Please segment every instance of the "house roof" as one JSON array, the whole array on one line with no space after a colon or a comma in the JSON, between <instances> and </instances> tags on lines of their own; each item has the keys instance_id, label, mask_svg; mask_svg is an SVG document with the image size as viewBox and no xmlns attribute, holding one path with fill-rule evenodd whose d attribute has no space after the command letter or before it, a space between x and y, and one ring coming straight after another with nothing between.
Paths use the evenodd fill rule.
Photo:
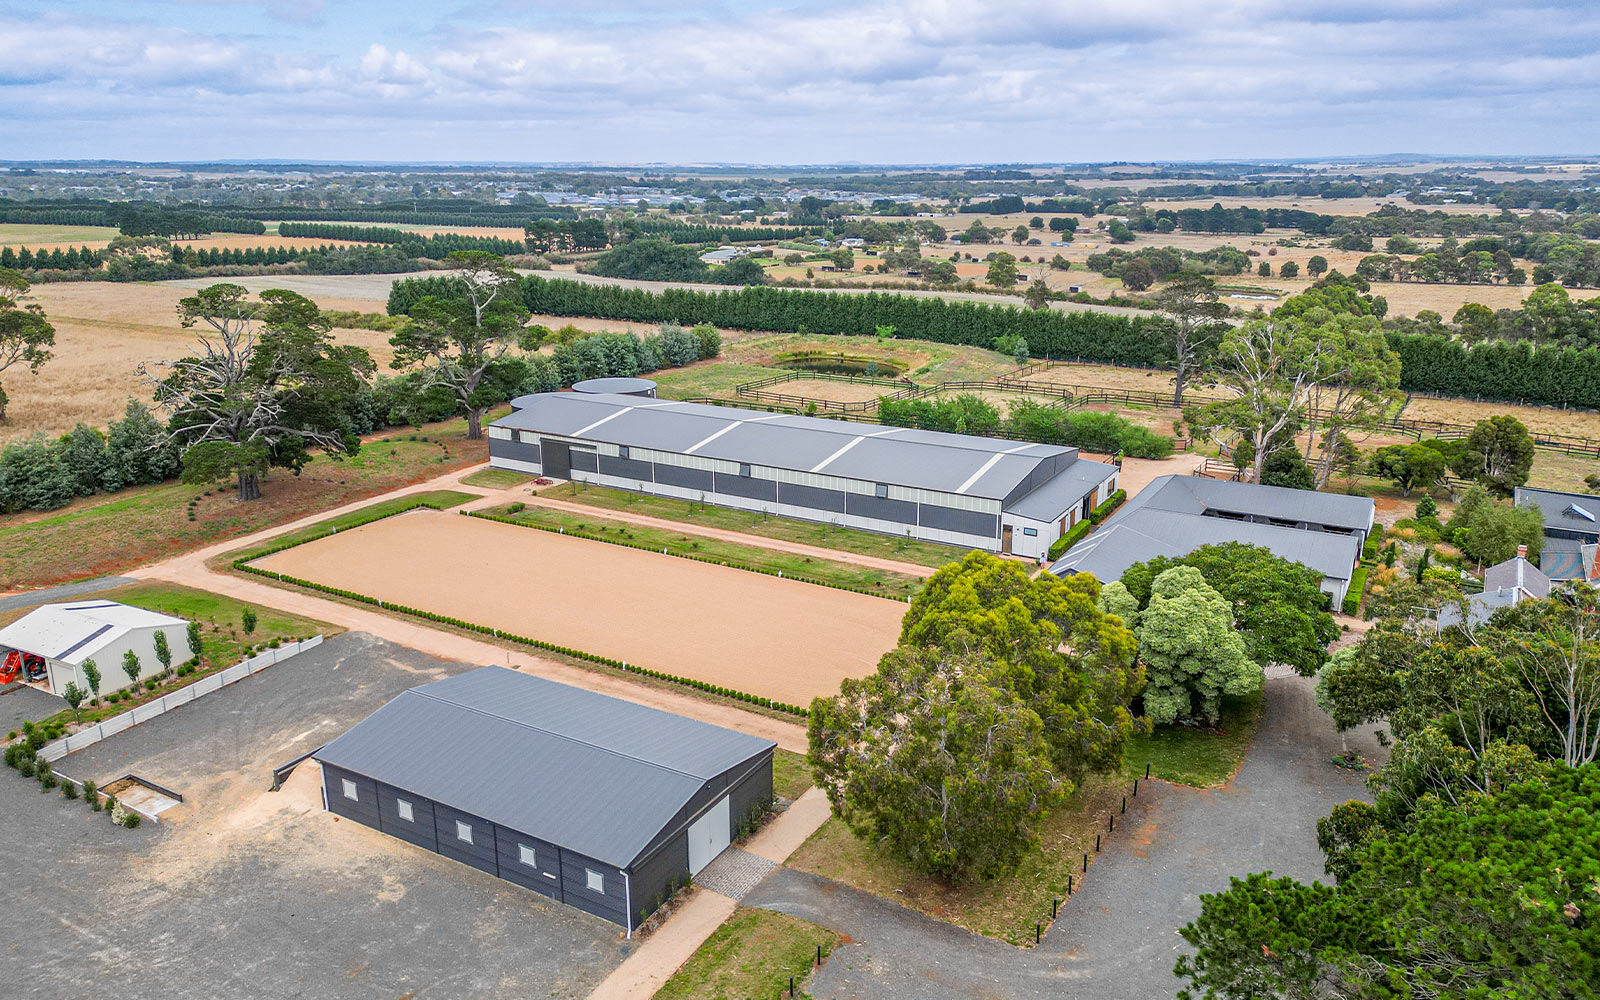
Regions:
<instances>
[{"instance_id":1,"label":"house roof","mask_svg":"<svg viewBox=\"0 0 1600 1000\"><path fill-rule=\"evenodd\" d=\"M1370 527L1374 504L1370 499L1181 476L1164 476L1152 481L1091 535L1067 551L1050 569L1058 575L1088 571L1103 581L1118 580L1131 565L1162 555L1177 559L1202 546L1233 541L1265 547L1280 557L1303 564L1325 578L1348 580L1359 553L1361 537L1343 530L1324 531L1217 516L1216 512L1310 522L1361 531Z\"/></svg>"},{"instance_id":2,"label":"house roof","mask_svg":"<svg viewBox=\"0 0 1600 1000\"><path fill-rule=\"evenodd\" d=\"M1600 496L1587 495L1524 487L1516 487L1513 494L1516 506L1535 507L1540 510L1546 530L1562 530L1589 535L1600 535Z\"/></svg>"},{"instance_id":3,"label":"house roof","mask_svg":"<svg viewBox=\"0 0 1600 1000\"><path fill-rule=\"evenodd\" d=\"M138 629L167 627L182 629L189 624L185 620L145 609L101 599L42 605L0 631L0 647L15 649L78 666L109 644Z\"/></svg>"},{"instance_id":4,"label":"house roof","mask_svg":"<svg viewBox=\"0 0 1600 1000\"><path fill-rule=\"evenodd\" d=\"M1042 522L1052 521L1063 516L1093 489L1117 471L1117 467L1111 464L1080 458L1047 482L1006 507L1007 512Z\"/></svg>"},{"instance_id":5,"label":"house roof","mask_svg":"<svg viewBox=\"0 0 1600 1000\"><path fill-rule=\"evenodd\" d=\"M1517 556L1484 570L1484 591L1521 590L1530 598L1541 599L1549 595L1552 580L1524 557Z\"/></svg>"},{"instance_id":6,"label":"house roof","mask_svg":"<svg viewBox=\"0 0 1600 1000\"><path fill-rule=\"evenodd\" d=\"M620 868L628 868L709 781L772 750L773 742L501 667L485 667L406 691L314 754L317 760L397 787Z\"/></svg>"},{"instance_id":7,"label":"house roof","mask_svg":"<svg viewBox=\"0 0 1600 1000\"><path fill-rule=\"evenodd\" d=\"M867 426L850 422L660 399L596 394L542 393L514 399L512 413L494 422L494 426L785 469L1002 501L1025 484L1042 462L1075 463L1077 449L906 428Z\"/></svg>"}]
</instances>

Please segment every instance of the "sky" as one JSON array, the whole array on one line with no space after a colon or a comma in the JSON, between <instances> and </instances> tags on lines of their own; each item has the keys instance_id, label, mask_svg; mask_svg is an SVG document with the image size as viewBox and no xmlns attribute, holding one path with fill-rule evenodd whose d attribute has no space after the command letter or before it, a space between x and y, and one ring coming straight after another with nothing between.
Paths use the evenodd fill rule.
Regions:
<instances>
[{"instance_id":1,"label":"sky","mask_svg":"<svg viewBox=\"0 0 1600 1000\"><path fill-rule=\"evenodd\" d=\"M260 159L666 163L986 163L1313 157L1391 153L1561 155L1600 152L1600 3L1466 0L878 0L694 3L675 0L0 0L0 159L103 158L146 160Z\"/></svg>"}]
</instances>

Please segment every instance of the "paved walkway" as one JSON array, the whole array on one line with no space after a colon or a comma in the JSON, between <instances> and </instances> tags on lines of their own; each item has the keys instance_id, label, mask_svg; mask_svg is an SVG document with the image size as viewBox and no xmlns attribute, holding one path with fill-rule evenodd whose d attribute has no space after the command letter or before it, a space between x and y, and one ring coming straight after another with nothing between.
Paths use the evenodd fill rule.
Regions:
<instances>
[{"instance_id":1,"label":"paved walkway","mask_svg":"<svg viewBox=\"0 0 1600 1000\"><path fill-rule=\"evenodd\" d=\"M1108 845L1039 948L1018 950L823 878L783 869L744 898L743 905L768 907L827 926L852 938L814 977L809 990L814 997L860 1000L914 996L920 1000L1083 997L1098 1000L1142 1000L1174 996L1180 984L1170 971L1183 944L1176 931L1199 914L1199 895L1226 889L1230 877L1266 869L1303 880L1326 879L1315 840L1315 822L1341 801L1366 797L1360 775L1330 765L1341 744L1327 716L1315 707L1312 681L1278 673L1268 680L1268 710L1256 742L1235 780L1221 789L1201 790L1155 782L1144 784ZM1376 761L1383 753L1369 729L1351 734L1351 744Z\"/></svg>"},{"instance_id":2,"label":"paved walkway","mask_svg":"<svg viewBox=\"0 0 1600 1000\"><path fill-rule=\"evenodd\" d=\"M653 995L733 913L738 904L733 897L705 888L696 888L686 904L676 912L590 994L589 1000L642 1000ZM827 799L819 789L811 788L744 846L741 852L750 856L752 865L762 858L775 866L783 861L824 823L830 814Z\"/></svg>"}]
</instances>

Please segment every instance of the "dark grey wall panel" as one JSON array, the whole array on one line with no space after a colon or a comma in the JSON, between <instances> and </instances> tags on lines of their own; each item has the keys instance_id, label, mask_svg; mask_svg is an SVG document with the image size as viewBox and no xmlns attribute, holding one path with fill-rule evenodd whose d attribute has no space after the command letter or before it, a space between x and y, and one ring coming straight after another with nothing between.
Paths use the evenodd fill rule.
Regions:
<instances>
[{"instance_id":1,"label":"dark grey wall panel","mask_svg":"<svg viewBox=\"0 0 1600 1000\"><path fill-rule=\"evenodd\" d=\"M605 455L599 455L598 460L598 472L601 474L650 482L653 478L652 474L653 468L650 462Z\"/></svg>"},{"instance_id":2,"label":"dark grey wall panel","mask_svg":"<svg viewBox=\"0 0 1600 1000\"><path fill-rule=\"evenodd\" d=\"M925 504L921 504L919 514L922 527L959 532L978 536L998 537L998 515Z\"/></svg>"},{"instance_id":3,"label":"dark grey wall panel","mask_svg":"<svg viewBox=\"0 0 1600 1000\"><path fill-rule=\"evenodd\" d=\"M380 782L377 786L377 798L380 815L381 829L386 833L431 851L438 851L433 803L429 800L394 788ZM410 804L412 818L407 820L399 814L399 804L402 800Z\"/></svg>"},{"instance_id":4,"label":"dark grey wall panel","mask_svg":"<svg viewBox=\"0 0 1600 1000\"><path fill-rule=\"evenodd\" d=\"M737 780L729 790L731 833L736 831L741 821L751 817L758 809L762 810L771 801L773 794L773 779L772 758L770 754L745 775Z\"/></svg>"},{"instance_id":5,"label":"dark grey wall panel","mask_svg":"<svg viewBox=\"0 0 1600 1000\"><path fill-rule=\"evenodd\" d=\"M776 502L776 482L771 480L716 473L715 478L715 491L720 493L752 499Z\"/></svg>"},{"instance_id":6,"label":"dark grey wall panel","mask_svg":"<svg viewBox=\"0 0 1600 1000\"><path fill-rule=\"evenodd\" d=\"M917 522L917 505L913 502L850 493L847 502L847 511L850 515L879 519L914 526Z\"/></svg>"},{"instance_id":7,"label":"dark grey wall panel","mask_svg":"<svg viewBox=\"0 0 1600 1000\"><path fill-rule=\"evenodd\" d=\"M555 845L496 824L495 831L500 877L507 880L542 893L558 901L562 901L560 849ZM523 861L521 847L525 845L533 849L535 865L530 866Z\"/></svg>"},{"instance_id":8,"label":"dark grey wall panel","mask_svg":"<svg viewBox=\"0 0 1600 1000\"><path fill-rule=\"evenodd\" d=\"M779 483L777 497L779 502L817 510L842 514L845 510L845 493L839 491L788 483Z\"/></svg>"},{"instance_id":9,"label":"dark grey wall panel","mask_svg":"<svg viewBox=\"0 0 1600 1000\"><path fill-rule=\"evenodd\" d=\"M694 469L660 463L656 463L654 469L655 481L659 483L683 488L699 490L709 493L714 489L712 473L708 470Z\"/></svg>"},{"instance_id":10,"label":"dark grey wall panel","mask_svg":"<svg viewBox=\"0 0 1600 1000\"><path fill-rule=\"evenodd\" d=\"M597 457L594 452L572 449L570 463L573 470L592 472L597 472Z\"/></svg>"},{"instance_id":11,"label":"dark grey wall panel","mask_svg":"<svg viewBox=\"0 0 1600 1000\"><path fill-rule=\"evenodd\" d=\"M627 886L621 871L613 867L566 850L561 853L563 902L617 923L625 923L627 910ZM597 893L587 887L587 870L599 872L604 878L604 893Z\"/></svg>"},{"instance_id":12,"label":"dark grey wall panel","mask_svg":"<svg viewBox=\"0 0 1600 1000\"><path fill-rule=\"evenodd\" d=\"M373 780L338 768L324 766L323 773L329 811L377 829L381 829L376 784ZM345 796L343 782L348 780L355 785L357 798L353 801Z\"/></svg>"},{"instance_id":13,"label":"dark grey wall panel","mask_svg":"<svg viewBox=\"0 0 1600 1000\"><path fill-rule=\"evenodd\" d=\"M637 927L642 920L656 909L671 893L675 884L686 884L689 878L687 829L682 829L656 852L638 863L631 873L632 891L633 926Z\"/></svg>"},{"instance_id":14,"label":"dark grey wall panel","mask_svg":"<svg viewBox=\"0 0 1600 1000\"><path fill-rule=\"evenodd\" d=\"M489 452L492 458L502 458L537 464L542 463L542 452L538 443L519 443L514 441L491 437L489 441Z\"/></svg>"},{"instance_id":15,"label":"dark grey wall panel","mask_svg":"<svg viewBox=\"0 0 1600 1000\"><path fill-rule=\"evenodd\" d=\"M439 853L492 874L499 875L495 831L495 825L484 819L464 813L441 804L435 804L436 832ZM472 843L459 840L457 822L467 823L471 829Z\"/></svg>"}]
</instances>

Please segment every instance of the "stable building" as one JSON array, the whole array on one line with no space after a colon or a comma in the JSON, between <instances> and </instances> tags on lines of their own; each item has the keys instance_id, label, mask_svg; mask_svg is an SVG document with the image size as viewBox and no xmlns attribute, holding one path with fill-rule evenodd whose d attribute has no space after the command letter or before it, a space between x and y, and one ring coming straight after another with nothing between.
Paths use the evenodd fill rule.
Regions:
<instances>
[{"instance_id":1,"label":"stable building","mask_svg":"<svg viewBox=\"0 0 1600 1000\"><path fill-rule=\"evenodd\" d=\"M58 696L73 682L84 692L92 691L82 666L93 659L100 674L99 694L116 692L133 684L123 667L127 652L134 652L140 663L139 681L167 670L156 654L156 633L164 633L171 663L180 664L196 655L188 641L188 620L104 599L87 599L78 601L42 605L0 631L0 680L21 679L42 684Z\"/></svg>"},{"instance_id":2,"label":"stable building","mask_svg":"<svg viewBox=\"0 0 1600 1000\"><path fill-rule=\"evenodd\" d=\"M489 425L490 461L498 468L1032 558L1043 558L1052 544L1117 489L1118 467L1082 458L1075 448L849 422L634 396L543 392L514 399L512 413Z\"/></svg>"},{"instance_id":3,"label":"stable building","mask_svg":"<svg viewBox=\"0 0 1600 1000\"><path fill-rule=\"evenodd\" d=\"M1341 606L1375 517L1375 502L1369 498L1180 475L1156 477L1089 536L1067 551L1049 568L1056 576L1090 572L1104 583L1119 580L1130 566L1161 556L1180 558L1202 546L1235 542L1264 547L1280 557L1307 567L1321 577L1320 589L1329 594L1334 608Z\"/></svg>"},{"instance_id":4,"label":"stable building","mask_svg":"<svg viewBox=\"0 0 1600 1000\"><path fill-rule=\"evenodd\" d=\"M500 667L486 667L408 690L311 756L322 765L324 806L330 811L621 925L630 932L670 894L728 847L739 824L766 812L772 797L773 742Z\"/></svg>"}]
</instances>

